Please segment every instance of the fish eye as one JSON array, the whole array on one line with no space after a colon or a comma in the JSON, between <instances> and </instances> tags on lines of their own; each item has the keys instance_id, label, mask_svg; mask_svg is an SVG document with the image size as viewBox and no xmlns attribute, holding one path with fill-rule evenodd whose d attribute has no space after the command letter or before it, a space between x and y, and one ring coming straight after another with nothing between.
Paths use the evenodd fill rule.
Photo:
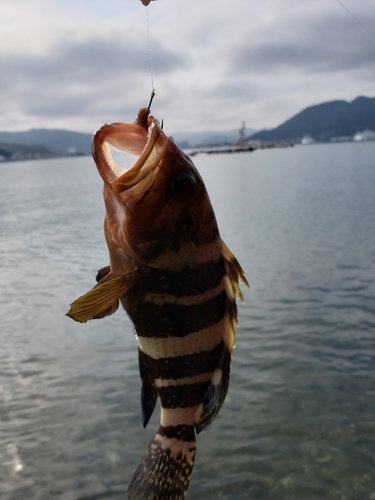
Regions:
<instances>
[{"instance_id":1,"label":"fish eye","mask_svg":"<svg viewBox=\"0 0 375 500\"><path fill-rule=\"evenodd\" d=\"M176 200L181 201L186 201L190 200L193 195L195 191L196 182L194 177L192 174L183 172L179 174L173 178L171 186L173 196Z\"/></svg>"}]
</instances>

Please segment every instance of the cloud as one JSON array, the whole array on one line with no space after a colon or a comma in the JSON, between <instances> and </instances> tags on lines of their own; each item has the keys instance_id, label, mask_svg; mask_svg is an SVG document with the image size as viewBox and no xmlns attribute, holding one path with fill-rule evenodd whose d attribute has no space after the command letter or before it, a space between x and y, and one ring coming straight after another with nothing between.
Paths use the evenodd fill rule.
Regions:
<instances>
[{"instance_id":1,"label":"cloud","mask_svg":"<svg viewBox=\"0 0 375 500\"><path fill-rule=\"evenodd\" d=\"M52 45L46 54L22 55L24 54L0 55L0 97L4 107L22 108L24 113L41 117L65 117L74 116L78 113L95 116L100 111L110 113L124 107L125 101L141 87L139 82L144 81L145 94L149 92L150 67L147 52L143 43L115 35L109 37L91 36L82 41L69 40ZM152 61L159 75L164 75L176 70L186 64L186 60L156 41L155 50L159 56Z\"/></svg>"},{"instance_id":2,"label":"cloud","mask_svg":"<svg viewBox=\"0 0 375 500\"><path fill-rule=\"evenodd\" d=\"M291 29L288 36L281 39L276 39L259 44L242 44L233 50L234 55L231 59L231 71L252 72L256 71L269 72L295 71L309 73L326 73L359 69L375 62L374 47L365 36L358 32L351 19L339 19L332 17L322 19L315 19L301 30Z\"/></svg>"},{"instance_id":3,"label":"cloud","mask_svg":"<svg viewBox=\"0 0 375 500\"><path fill-rule=\"evenodd\" d=\"M208 0L204 2L177 2L173 0L153 1L148 9L154 83L158 95L153 104L153 112L158 116L163 116L171 131L235 128L244 120L253 128L275 126L307 106L334 99L353 99L359 95L372 95L375 75L375 44L335 0L230 0ZM98 0L54 0L17 1L17 6L10 0L2 0L0 4L0 106L0 129L24 129L28 127L62 127L89 131L105 122L132 119L140 106L147 104L151 89L150 65L145 10L139 1L108 0L104 3ZM369 31L375 31L369 24L375 17L375 2L356 0L355 4L348 6Z\"/></svg>"},{"instance_id":4,"label":"cloud","mask_svg":"<svg viewBox=\"0 0 375 500\"><path fill-rule=\"evenodd\" d=\"M27 84L35 85L42 81L47 85L81 85L94 86L98 83L105 82L110 83L111 79L121 79L136 72L148 74L150 70L148 60L143 45L115 37L108 39L103 39L96 37L81 43L67 42L58 44L50 49L49 53L45 55L22 55L0 56L0 63L2 70L0 77L0 91L6 91L12 86L24 89ZM174 70L183 64L183 59L178 55L156 43L155 51L159 54L154 63L161 75ZM21 79L23 84L18 85Z\"/></svg>"}]
</instances>

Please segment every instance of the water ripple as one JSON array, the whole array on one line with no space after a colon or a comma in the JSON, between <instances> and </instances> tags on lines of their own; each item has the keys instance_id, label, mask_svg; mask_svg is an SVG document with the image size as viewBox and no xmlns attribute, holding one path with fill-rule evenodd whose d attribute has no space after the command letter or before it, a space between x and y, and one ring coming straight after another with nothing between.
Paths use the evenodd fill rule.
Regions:
<instances>
[{"instance_id":1,"label":"water ripple","mask_svg":"<svg viewBox=\"0 0 375 500\"><path fill-rule=\"evenodd\" d=\"M212 500L371 499L375 491L374 469L375 465L375 267L375 195L374 144L364 145L360 163L354 164L349 149L360 146L346 144L309 147L309 158L304 147L232 156L230 177L219 157L197 157L197 163L206 182L218 218L223 238L239 259L252 285L252 292L244 292L246 305L239 305L240 323L232 365L230 390L221 411L209 429L198 436L197 457L188 497ZM70 302L93 286L97 269L109 263L102 233L103 206L101 196L101 183L89 158L1 165L0 274L1 334L0 375L0 493L5 500L91 500L124 497L127 484L158 424L158 407L145 431L140 420L140 382L137 363L137 347L130 324L123 312L97 322L77 325L64 316Z\"/></svg>"}]
</instances>

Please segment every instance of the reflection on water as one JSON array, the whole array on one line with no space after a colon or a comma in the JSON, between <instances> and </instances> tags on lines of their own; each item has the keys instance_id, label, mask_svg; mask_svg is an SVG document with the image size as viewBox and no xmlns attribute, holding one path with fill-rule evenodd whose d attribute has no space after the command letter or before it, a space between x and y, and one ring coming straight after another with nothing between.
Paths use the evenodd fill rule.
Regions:
<instances>
[{"instance_id":1,"label":"reflection on water","mask_svg":"<svg viewBox=\"0 0 375 500\"><path fill-rule=\"evenodd\" d=\"M197 438L197 456L188 497L209 500L275 499L323 499L358 500L375 498L375 304L375 143L359 144L319 145L224 156L200 156L193 158L207 183L223 238L242 263L253 289L245 294L245 305L240 305L240 326L233 358L231 383L227 399L214 423ZM88 500L125 497L126 486L158 424L158 409L146 430L141 426L136 342L124 312L80 326L64 316L70 302L93 286L96 270L108 263L102 228L103 209L100 180L90 157L0 165L1 339L0 362L0 495L7 500Z\"/></svg>"}]
</instances>

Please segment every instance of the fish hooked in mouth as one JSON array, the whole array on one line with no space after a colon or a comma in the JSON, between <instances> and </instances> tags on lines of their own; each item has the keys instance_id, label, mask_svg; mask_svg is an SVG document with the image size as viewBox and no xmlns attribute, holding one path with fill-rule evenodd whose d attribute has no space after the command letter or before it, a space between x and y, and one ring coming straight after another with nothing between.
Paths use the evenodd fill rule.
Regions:
<instances>
[{"instance_id":1,"label":"fish hooked in mouth","mask_svg":"<svg viewBox=\"0 0 375 500\"><path fill-rule=\"evenodd\" d=\"M142 108L133 124L117 123L105 125L94 135L93 156L104 183L103 194L106 211L104 229L111 264L98 271L98 284L72 304L68 315L80 323L109 315L116 311L120 302L131 320L138 345L139 367L142 383L141 398L143 426L147 426L158 397L161 401L161 416L160 425L129 485L128 496L130 500L184 500L194 462L196 441L195 434L207 428L216 416L225 399L229 384L230 366L238 315L236 299L243 299L239 284L241 280L248 286L243 270L220 236L214 212L203 181L192 161L162 130L158 121L150 115L150 108ZM131 156L132 167L125 171L115 160L112 147Z\"/></svg>"},{"instance_id":2,"label":"fish hooked in mouth","mask_svg":"<svg viewBox=\"0 0 375 500\"><path fill-rule=\"evenodd\" d=\"M130 189L138 184L144 179L154 172L165 152L168 140L164 134L161 134L161 129L158 120L149 115L149 108L143 108L140 111L134 124L117 123L110 125L104 125L95 135L93 143L93 156L97 166L98 170L104 181L110 187L114 193L119 194ZM121 151L131 154L138 158L133 167L125 173L121 173L121 169L116 163L113 158L109 147L110 145Z\"/></svg>"}]
</instances>

